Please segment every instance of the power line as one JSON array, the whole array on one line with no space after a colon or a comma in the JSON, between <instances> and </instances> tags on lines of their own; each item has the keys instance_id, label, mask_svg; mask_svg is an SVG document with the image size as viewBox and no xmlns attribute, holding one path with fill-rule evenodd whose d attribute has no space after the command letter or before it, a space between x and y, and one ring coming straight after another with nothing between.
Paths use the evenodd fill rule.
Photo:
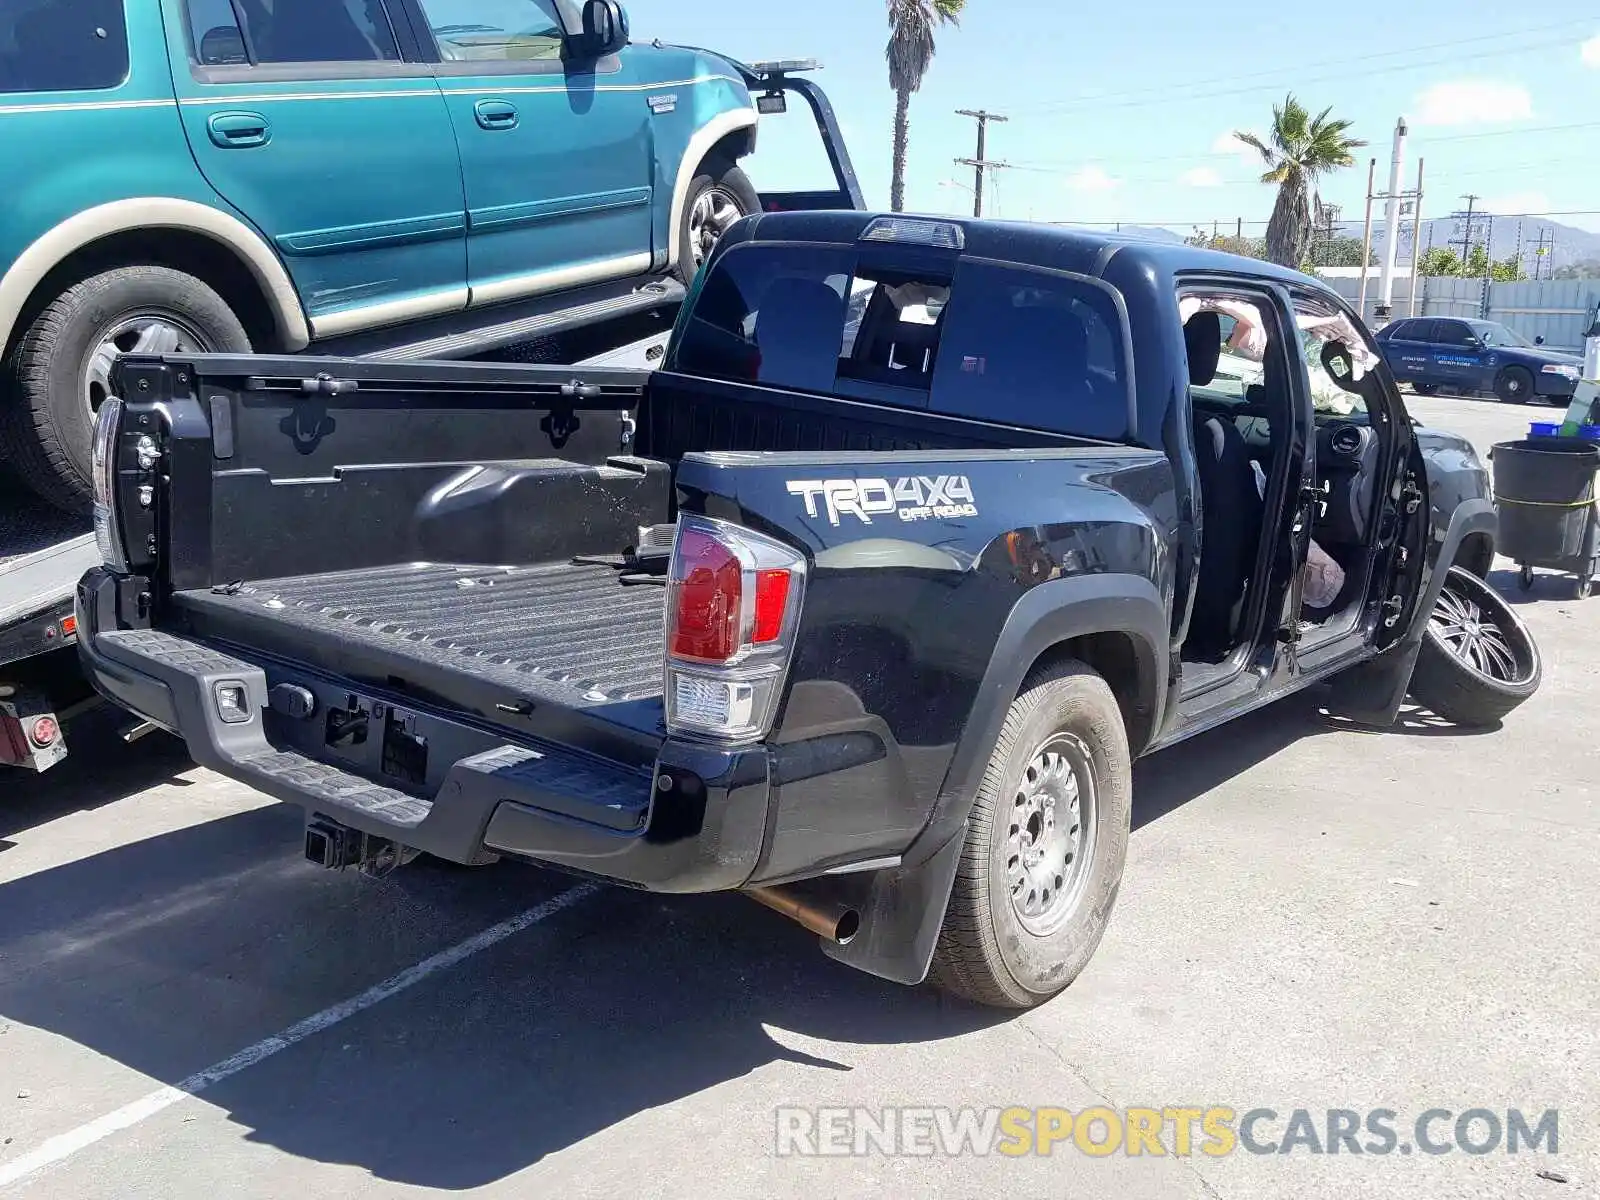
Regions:
<instances>
[{"instance_id":1,"label":"power line","mask_svg":"<svg viewBox=\"0 0 1600 1200\"><path fill-rule=\"evenodd\" d=\"M1502 43L1506 37L1525 36L1578 26L1588 26L1591 22L1585 17L1538 26L1508 30L1391 50L1298 63L1292 68L1282 67L1249 73L1210 77L1118 92L1096 97L1086 97L1023 109L1017 111L1053 110L1061 104L1093 104L1106 99L1116 99L1155 94L1166 96L1175 88L1181 89L1298 73L1308 68L1331 67L1445 49L1484 42ZM1491 57L1505 52L1502 46L1491 53ZM1542 48L1544 43L1526 49Z\"/></svg>"},{"instance_id":2,"label":"power line","mask_svg":"<svg viewBox=\"0 0 1600 1200\"><path fill-rule=\"evenodd\" d=\"M1008 117L983 110L957 110L957 115L973 118L977 123L976 154L974 158L959 158L954 161L959 165L973 166L975 175L974 192L974 218L981 218L983 214L983 202L985 171L1007 168L1007 163L986 159L986 133L989 122L1006 123Z\"/></svg>"},{"instance_id":3,"label":"power line","mask_svg":"<svg viewBox=\"0 0 1600 1200\"><path fill-rule=\"evenodd\" d=\"M1600 127L1600 120L1574 123L1528 127L1521 127L1471 134L1453 135L1442 137L1432 137L1427 140L1431 143L1455 142L1509 136L1524 136L1528 134Z\"/></svg>"}]
</instances>

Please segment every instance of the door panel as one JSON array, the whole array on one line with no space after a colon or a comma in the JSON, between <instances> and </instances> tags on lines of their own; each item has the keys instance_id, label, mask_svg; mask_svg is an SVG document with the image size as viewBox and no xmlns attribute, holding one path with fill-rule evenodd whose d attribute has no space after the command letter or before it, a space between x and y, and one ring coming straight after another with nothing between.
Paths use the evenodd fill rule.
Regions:
<instances>
[{"instance_id":1,"label":"door panel","mask_svg":"<svg viewBox=\"0 0 1600 1200\"><path fill-rule=\"evenodd\" d=\"M1462 321L1441 319L1437 322L1430 354L1440 380L1463 390L1474 390L1478 388L1483 370L1481 347L1471 344L1470 328Z\"/></svg>"},{"instance_id":2,"label":"door panel","mask_svg":"<svg viewBox=\"0 0 1600 1200\"><path fill-rule=\"evenodd\" d=\"M459 144L468 215L468 271L474 305L489 304L649 270L652 262L652 185L649 86L637 83L628 50L600 62L573 61L562 16L553 0L417 0L441 59L437 71Z\"/></svg>"},{"instance_id":3,"label":"door panel","mask_svg":"<svg viewBox=\"0 0 1600 1200\"><path fill-rule=\"evenodd\" d=\"M181 117L197 163L212 187L264 233L284 260L320 338L460 308L466 304L465 213L457 150L448 110L427 65L401 62L399 44L381 0L237 0L243 28L228 0L187 0L185 19L168 24ZM308 56L340 54L338 61L302 61Z\"/></svg>"},{"instance_id":4,"label":"door panel","mask_svg":"<svg viewBox=\"0 0 1600 1200\"><path fill-rule=\"evenodd\" d=\"M1392 338L1389 344L1389 356L1394 374L1400 379L1428 384L1442 383L1432 358L1431 337L1437 322L1430 320L1415 320L1409 322L1402 332L1405 336Z\"/></svg>"}]
</instances>

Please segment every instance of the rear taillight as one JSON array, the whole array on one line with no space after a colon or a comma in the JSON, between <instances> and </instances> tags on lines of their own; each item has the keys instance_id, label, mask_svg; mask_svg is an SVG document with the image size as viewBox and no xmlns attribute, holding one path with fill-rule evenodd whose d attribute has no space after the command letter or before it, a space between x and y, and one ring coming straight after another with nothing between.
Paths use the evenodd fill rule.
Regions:
<instances>
[{"instance_id":1,"label":"rear taillight","mask_svg":"<svg viewBox=\"0 0 1600 1200\"><path fill-rule=\"evenodd\" d=\"M680 519L668 578L665 687L667 724L672 731L735 741L759 738L770 729L790 659L805 580L805 559L795 549L740 526L687 514Z\"/></svg>"},{"instance_id":2,"label":"rear taillight","mask_svg":"<svg viewBox=\"0 0 1600 1200\"><path fill-rule=\"evenodd\" d=\"M117 398L109 397L101 404L96 418L92 446L93 519L97 547L105 565L115 572L127 573L130 568L115 509L115 488L117 472L117 443L123 406Z\"/></svg>"}]
</instances>

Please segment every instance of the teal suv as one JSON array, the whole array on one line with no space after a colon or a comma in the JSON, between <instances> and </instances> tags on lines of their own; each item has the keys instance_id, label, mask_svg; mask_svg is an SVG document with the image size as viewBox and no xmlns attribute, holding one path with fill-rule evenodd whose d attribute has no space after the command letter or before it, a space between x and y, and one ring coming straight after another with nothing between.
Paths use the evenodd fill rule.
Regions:
<instances>
[{"instance_id":1,"label":"teal suv","mask_svg":"<svg viewBox=\"0 0 1600 1200\"><path fill-rule=\"evenodd\" d=\"M624 10L608 0L243 0L5 0L0 5L0 158L6 178L0 212L0 332L7 372L0 396L0 455L43 496L67 508L88 507L91 426L117 354L132 351L298 351L364 339L364 348L415 341L423 330L490 324L532 302L674 276L688 280L723 228L760 204L738 161L754 149L758 110L749 69L702 50L630 43Z\"/></svg>"}]
</instances>

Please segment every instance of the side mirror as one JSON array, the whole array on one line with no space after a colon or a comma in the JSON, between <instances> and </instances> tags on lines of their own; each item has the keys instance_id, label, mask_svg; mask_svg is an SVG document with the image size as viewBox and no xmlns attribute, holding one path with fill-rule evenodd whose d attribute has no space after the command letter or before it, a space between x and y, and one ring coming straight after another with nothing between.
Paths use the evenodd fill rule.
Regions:
<instances>
[{"instance_id":1,"label":"side mirror","mask_svg":"<svg viewBox=\"0 0 1600 1200\"><path fill-rule=\"evenodd\" d=\"M1543 335L1537 335L1534 340L1535 345L1541 346L1545 344L1545 339Z\"/></svg>"},{"instance_id":2,"label":"side mirror","mask_svg":"<svg viewBox=\"0 0 1600 1200\"><path fill-rule=\"evenodd\" d=\"M617 0L587 0L582 11L582 51L587 58L599 58L616 53L629 43L629 27L626 12Z\"/></svg>"}]
</instances>

